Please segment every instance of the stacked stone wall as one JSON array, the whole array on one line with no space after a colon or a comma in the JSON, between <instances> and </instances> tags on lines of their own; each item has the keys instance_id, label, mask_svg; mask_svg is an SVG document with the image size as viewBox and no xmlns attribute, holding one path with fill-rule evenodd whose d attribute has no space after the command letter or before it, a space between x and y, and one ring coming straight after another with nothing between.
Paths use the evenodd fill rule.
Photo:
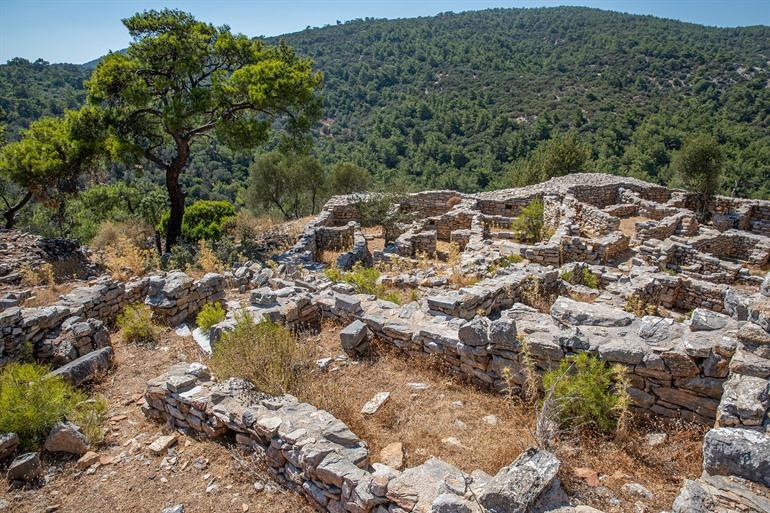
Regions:
<instances>
[{"instance_id":1,"label":"stacked stone wall","mask_svg":"<svg viewBox=\"0 0 770 513\"><path fill-rule=\"evenodd\" d=\"M432 458L419 466L400 471L379 463L370 465L367 447L345 424L327 412L288 396L270 397L257 392L245 381L234 379L219 383L212 379L207 368L199 364L177 364L163 375L149 382L145 394L146 405L143 410L147 416L166 422L170 427L211 438L232 435L241 448L262 454L269 472L280 484L301 494L319 511L331 513L354 513L414 511L446 511L447 504L455 511L474 511L477 503L486 507L529 508L548 490L561 493L555 478L560 463L551 453L534 449L527 450L509 466L504 468L494 477L479 471L467 474L437 458Z\"/></svg>"}]
</instances>

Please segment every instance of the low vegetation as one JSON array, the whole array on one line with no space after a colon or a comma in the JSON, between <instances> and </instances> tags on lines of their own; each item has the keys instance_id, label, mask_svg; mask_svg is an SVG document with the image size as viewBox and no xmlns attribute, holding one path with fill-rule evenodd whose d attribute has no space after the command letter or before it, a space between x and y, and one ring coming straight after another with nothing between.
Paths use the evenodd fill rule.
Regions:
<instances>
[{"instance_id":1,"label":"low vegetation","mask_svg":"<svg viewBox=\"0 0 770 513\"><path fill-rule=\"evenodd\" d=\"M206 303L198 313L196 317L196 324L201 330L208 331L213 326L225 320L226 313L220 302Z\"/></svg>"},{"instance_id":2,"label":"low vegetation","mask_svg":"<svg viewBox=\"0 0 770 513\"><path fill-rule=\"evenodd\" d=\"M0 373L0 432L15 432L19 437L22 448L33 451L40 445L56 422L67 419L79 425L84 435L93 443L101 443L103 436L102 426L107 410L106 401L101 398L89 399L85 393L76 389L57 376L48 376L50 369L45 366L29 363L9 363Z\"/></svg>"},{"instance_id":3,"label":"low vegetation","mask_svg":"<svg viewBox=\"0 0 770 513\"><path fill-rule=\"evenodd\" d=\"M129 343L134 343L151 344L157 342L161 330L154 322L152 318L152 311L148 306L140 303L126 306L123 311L117 318L116 322L123 340Z\"/></svg>"},{"instance_id":4,"label":"low vegetation","mask_svg":"<svg viewBox=\"0 0 770 513\"><path fill-rule=\"evenodd\" d=\"M114 241L110 243L104 248L102 260L103 264L114 278L121 280L125 280L146 274L149 270L157 268L158 264L157 254L153 250L142 248L127 236L119 235Z\"/></svg>"},{"instance_id":5,"label":"low vegetation","mask_svg":"<svg viewBox=\"0 0 770 513\"><path fill-rule=\"evenodd\" d=\"M343 271L336 267L330 267L324 270L324 274L333 281L338 282L344 282L353 285L357 293L374 295L379 298L399 304L403 303L403 298L399 291L387 288L377 281L380 277L380 272L377 268L363 266L360 262L357 262L350 271Z\"/></svg>"},{"instance_id":6,"label":"low vegetation","mask_svg":"<svg viewBox=\"0 0 770 513\"><path fill-rule=\"evenodd\" d=\"M580 272L570 271L564 272L560 277L561 279L574 285L582 285L594 289L599 289L600 283L599 277L592 272L588 267L583 267Z\"/></svg>"},{"instance_id":7,"label":"low vegetation","mask_svg":"<svg viewBox=\"0 0 770 513\"><path fill-rule=\"evenodd\" d=\"M502 269L508 268L512 265L518 264L524 260L522 256L515 254L511 254L494 263L489 265L487 269L487 273L493 274Z\"/></svg>"},{"instance_id":8,"label":"low vegetation","mask_svg":"<svg viewBox=\"0 0 770 513\"><path fill-rule=\"evenodd\" d=\"M548 231L544 224L544 206L543 201L539 199L535 199L525 206L517 217L511 222L511 229L516 233L518 241L532 243L539 242L545 239Z\"/></svg>"},{"instance_id":9,"label":"low vegetation","mask_svg":"<svg viewBox=\"0 0 770 513\"><path fill-rule=\"evenodd\" d=\"M562 427L576 429L590 426L603 433L623 430L628 419L630 399L627 390L629 384L623 367L618 364L610 366L598 358L584 352L576 356L570 357L562 361L559 366L543 375L543 385L545 390L552 393L557 417Z\"/></svg>"},{"instance_id":10,"label":"low vegetation","mask_svg":"<svg viewBox=\"0 0 770 513\"><path fill-rule=\"evenodd\" d=\"M658 307L653 303L649 302L637 295L630 295L627 299L624 308L626 312L632 313L638 317L650 315L651 316L658 315Z\"/></svg>"},{"instance_id":11,"label":"low vegetation","mask_svg":"<svg viewBox=\"0 0 770 513\"><path fill-rule=\"evenodd\" d=\"M239 377L247 380L254 384L259 391L272 395L290 394L298 395L306 385L307 375L312 366L308 348L286 328L268 321L256 323L251 316L244 314L239 318L234 330L225 333L215 346L210 363L211 370L220 378Z\"/></svg>"}]
</instances>

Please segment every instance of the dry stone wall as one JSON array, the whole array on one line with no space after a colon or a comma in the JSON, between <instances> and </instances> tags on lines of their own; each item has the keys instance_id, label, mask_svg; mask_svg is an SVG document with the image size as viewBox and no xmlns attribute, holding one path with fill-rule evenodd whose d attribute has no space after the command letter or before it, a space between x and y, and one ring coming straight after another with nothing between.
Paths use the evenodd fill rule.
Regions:
<instances>
[{"instance_id":1,"label":"dry stone wall","mask_svg":"<svg viewBox=\"0 0 770 513\"><path fill-rule=\"evenodd\" d=\"M479 503L487 511L527 511L546 501L554 507L554 497L562 496L556 475L560 465L554 454L531 448L492 477L479 470L468 475L438 458L431 458L421 465L400 471L379 463L370 464L367 446L343 423L329 413L302 402L291 396L270 397L256 392L249 383L235 379L218 382L211 377L207 368L199 364L177 364L163 375L149 382L146 390L144 411L148 416L165 422L173 428L208 437L233 436L242 448L262 454L270 473L279 483L302 494L320 511L332 513L354 513L441 512L456 511L480 513Z\"/></svg>"}]
</instances>

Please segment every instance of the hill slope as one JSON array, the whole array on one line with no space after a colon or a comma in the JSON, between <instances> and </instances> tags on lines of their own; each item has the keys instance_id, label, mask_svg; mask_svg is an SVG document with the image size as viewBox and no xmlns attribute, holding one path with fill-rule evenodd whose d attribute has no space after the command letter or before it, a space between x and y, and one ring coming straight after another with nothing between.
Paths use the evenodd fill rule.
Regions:
<instances>
[{"instance_id":1,"label":"hill slope","mask_svg":"<svg viewBox=\"0 0 770 513\"><path fill-rule=\"evenodd\" d=\"M535 9L499 9L403 20L362 20L289 34L282 38L312 59L325 76L325 117L318 132L317 154L327 163L352 160L365 167L386 183L408 183L422 187L448 187L471 191L502 183L511 164L529 155L539 142L562 132L575 131L592 146L592 170L633 175L653 181L666 181L669 159L688 133L701 130L716 134L727 153L727 176L723 188L729 192L738 180L738 195L770 197L770 27L719 29L648 17L571 7ZM226 186L216 193L201 184L242 179L248 159L210 147L196 150L189 186L198 184L195 194L232 196L237 187ZM30 111L19 97L19 87L8 86L18 75L8 74L12 64L0 66L0 107L12 113L11 126L21 126L46 110L40 108ZM82 99L76 87L56 75L63 73L54 64L55 72L37 69L37 81L49 83L29 93L44 106L51 97ZM91 71L80 67L83 77Z\"/></svg>"},{"instance_id":2,"label":"hill slope","mask_svg":"<svg viewBox=\"0 0 770 513\"><path fill-rule=\"evenodd\" d=\"M320 147L323 155L350 155L382 176L408 175L431 187L479 188L550 134L573 129L592 144L597 170L656 178L685 134L697 128L716 133L728 147L730 172L744 175L744 193L756 192L760 182L765 194L770 193L770 184L763 182L770 168L751 170L770 157L770 138L765 134L770 122L770 27L718 29L643 16L635 16L582 8L501 9L405 20L365 20L287 35L283 39L308 55L325 74L326 120Z\"/></svg>"}]
</instances>

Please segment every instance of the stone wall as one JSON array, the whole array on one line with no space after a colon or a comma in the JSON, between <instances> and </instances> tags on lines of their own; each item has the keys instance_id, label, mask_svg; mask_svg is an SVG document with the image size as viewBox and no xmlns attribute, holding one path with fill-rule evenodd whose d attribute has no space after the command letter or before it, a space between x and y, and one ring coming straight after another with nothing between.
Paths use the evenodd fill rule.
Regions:
<instances>
[{"instance_id":1,"label":"stone wall","mask_svg":"<svg viewBox=\"0 0 770 513\"><path fill-rule=\"evenodd\" d=\"M149 382L145 394L147 416L166 422L172 428L212 438L230 434L242 448L263 455L269 472L280 484L305 496L319 511L333 513L405 512L476 511L475 500L485 508L506 508L499 511L536 507L537 502L550 494L558 497L559 482L555 479L560 463L550 452L533 449L528 450L493 477L479 471L468 474L434 457L419 466L400 471L379 463L370 464L367 446L345 424L330 414L288 395L273 397L258 393L248 382L235 379L219 382L212 379L207 368L199 364L176 364L165 374Z\"/></svg>"},{"instance_id":2,"label":"stone wall","mask_svg":"<svg viewBox=\"0 0 770 513\"><path fill-rule=\"evenodd\" d=\"M143 302L152 309L154 318L160 322L172 326L176 326L196 313L203 305L224 299L226 283L222 275L210 272L197 281L180 271L174 271L163 275L150 277L148 285L147 299Z\"/></svg>"},{"instance_id":3,"label":"stone wall","mask_svg":"<svg viewBox=\"0 0 770 513\"><path fill-rule=\"evenodd\" d=\"M33 357L38 361L60 365L81 356L86 352L109 345L103 323L112 323L127 305L145 301L153 310L153 314L161 321L174 326L198 311L205 303L220 300L224 297L225 280L222 275L210 273L199 280L194 280L181 272L172 272L167 274L140 278L123 283L108 277L103 277L86 286L76 288L49 306L31 308L13 307L0 311L0 366L8 361L18 359L31 349Z\"/></svg>"},{"instance_id":4,"label":"stone wall","mask_svg":"<svg viewBox=\"0 0 770 513\"><path fill-rule=\"evenodd\" d=\"M140 301L146 293L149 280L144 278L124 283L108 277L96 279L91 285L74 289L52 305L32 308L13 307L0 311L0 335L3 342L0 346L0 365L7 361L17 359L30 348L25 348L25 343L30 342L33 352L32 356L43 362L55 361L59 362L64 361L64 355L72 355L71 351L57 348L63 340L70 340L75 347L101 347L101 342L93 343L94 336L100 339L101 335L93 335L89 343L79 335L74 335L74 340L68 336L66 319L74 318L86 319L89 324L92 320L109 323L113 321L126 305ZM79 333L83 325L77 324L75 330Z\"/></svg>"}]
</instances>

